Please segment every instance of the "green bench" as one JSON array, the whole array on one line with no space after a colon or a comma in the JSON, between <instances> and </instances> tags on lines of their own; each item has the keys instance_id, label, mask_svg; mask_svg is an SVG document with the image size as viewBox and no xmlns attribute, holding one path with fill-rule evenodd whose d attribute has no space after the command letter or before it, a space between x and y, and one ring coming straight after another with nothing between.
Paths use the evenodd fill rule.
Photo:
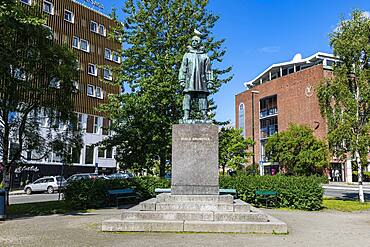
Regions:
<instances>
[{"instance_id":1,"label":"green bench","mask_svg":"<svg viewBox=\"0 0 370 247\"><path fill-rule=\"evenodd\" d=\"M255 200L256 204L258 204L258 200L264 200L265 202L265 207L267 208L269 202L273 201L275 205L277 202L278 196L278 192L269 190L256 190L255 194L256 196Z\"/></svg>"},{"instance_id":2,"label":"green bench","mask_svg":"<svg viewBox=\"0 0 370 247\"><path fill-rule=\"evenodd\" d=\"M234 196L234 198L237 198L237 193L236 189L219 189L219 194L221 195L230 194ZM156 194L165 193L171 193L171 189L169 188L156 188L155 191Z\"/></svg>"},{"instance_id":3,"label":"green bench","mask_svg":"<svg viewBox=\"0 0 370 247\"><path fill-rule=\"evenodd\" d=\"M115 201L117 208L119 205L119 201L126 200L132 200L133 198L134 202L136 202L137 196L135 190L130 188L126 188L128 189L118 189L108 190L107 193L108 201L108 205L111 206L113 201Z\"/></svg>"}]
</instances>

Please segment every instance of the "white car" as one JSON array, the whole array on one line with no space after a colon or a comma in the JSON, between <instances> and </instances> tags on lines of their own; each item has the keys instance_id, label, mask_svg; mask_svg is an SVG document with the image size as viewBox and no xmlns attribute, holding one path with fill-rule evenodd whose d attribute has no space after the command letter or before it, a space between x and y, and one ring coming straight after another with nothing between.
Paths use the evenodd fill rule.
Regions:
<instances>
[{"instance_id":1,"label":"white car","mask_svg":"<svg viewBox=\"0 0 370 247\"><path fill-rule=\"evenodd\" d=\"M32 183L26 185L24 189L24 190L28 195L34 192L47 192L50 194L54 193L54 191L56 191L65 186L66 182L66 181L63 177L59 176L51 176L49 177L45 177L38 179Z\"/></svg>"}]
</instances>

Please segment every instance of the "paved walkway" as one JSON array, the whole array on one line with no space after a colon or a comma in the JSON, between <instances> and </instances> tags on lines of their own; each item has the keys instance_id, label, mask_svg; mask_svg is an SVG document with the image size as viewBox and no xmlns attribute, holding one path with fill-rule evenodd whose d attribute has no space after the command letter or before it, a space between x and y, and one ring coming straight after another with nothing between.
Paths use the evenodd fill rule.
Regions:
<instances>
[{"instance_id":1,"label":"paved walkway","mask_svg":"<svg viewBox=\"0 0 370 247\"><path fill-rule=\"evenodd\" d=\"M286 235L237 234L185 234L163 233L104 233L99 230L101 221L114 217L119 217L121 210L113 209L102 209L87 214L42 216L27 218L21 218L0 222L0 246L101 246L133 246L137 247L146 246L220 246L224 247L235 246L272 246L276 247L299 246L317 247L322 246L344 247L357 245L370 246L370 211L351 213L336 212L332 211L310 212L299 211L265 210L270 214L288 223L290 233Z\"/></svg>"}]
</instances>

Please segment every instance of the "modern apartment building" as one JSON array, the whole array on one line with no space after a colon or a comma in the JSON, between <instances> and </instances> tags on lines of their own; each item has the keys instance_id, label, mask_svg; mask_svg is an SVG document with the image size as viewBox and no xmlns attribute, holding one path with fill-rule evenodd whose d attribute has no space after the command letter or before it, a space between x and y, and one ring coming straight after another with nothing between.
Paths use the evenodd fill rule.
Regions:
<instances>
[{"instance_id":1,"label":"modern apartment building","mask_svg":"<svg viewBox=\"0 0 370 247\"><path fill-rule=\"evenodd\" d=\"M266 174L275 174L279 169L278 164L270 163L265 155L264 147L268 137L279 131L285 131L290 123L309 125L314 131L315 136L319 138L325 138L327 131L326 121L321 115L317 96L315 90L316 86L323 81L324 78L332 75L332 66L336 59L333 55L321 52L319 52L311 56L303 59L299 53L290 61L272 65L256 77L244 84L246 88L244 92L237 94L235 99L236 115L236 128L242 128L245 136L255 139L255 163L259 163L261 175ZM352 171L350 162L344 164L337 162L333 158L332 163L333 169L340 171L342 181L352 181Z\"/></svg>"},{"instance_id":2,"label":"modern apartment building","mask_svg":"<svg viewBox=\"0 0 370 247\"><path fill-rule=\"evenodd\" d=\"M52 31L52 39L59 44L68 44L78 55L80 74L79 79L76 83L75 103L74 109L78 117L78 124L82 130L84 146L81 150L73 150L73 166L64 166L64 172L66 176L76 173L85 172L94 172L97 166L100 172L109 173L116 171L117 163L114 158L115 149L103 149L93 145L109 136L108 128L111 121L95 109L100 105L107 102L107 95L120 93L120 87L107 83L113 79L110 67L117 66L121 63L121 43L117 40L108 38L108 34L118 24L115 20L95 8L96 2L80 0L18 0L23 4L30 5L38 3L41 9L47 16L47 23L45 27ZM52 153L42 161L25 160L26 166L18 168L15 173L25 171L36 172L40 175L55 175L60 174L62 162L56 154ZM41 116L46 127L48 123L47 116ZM26 155L32 158L32 153ZM89 6L92 2L94 5Z\"/></svg>"}]
</instances>

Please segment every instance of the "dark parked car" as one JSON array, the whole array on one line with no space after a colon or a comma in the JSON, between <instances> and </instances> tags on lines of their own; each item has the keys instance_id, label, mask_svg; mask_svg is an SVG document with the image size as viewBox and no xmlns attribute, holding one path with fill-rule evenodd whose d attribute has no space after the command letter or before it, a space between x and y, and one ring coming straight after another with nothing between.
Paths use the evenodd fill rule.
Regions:
<instances>
[{"instance_id":1,"label":"dark parked car","mask_svg":"<svg viewBox=\"0 0 370 247\"><path fill-rule=\"evenodd\" d=\"M95 179L99 176L97 174L93 173L82 173L80 174L75 174L71 176L67 179L67 183L69 183L73 181L78 181L84 179Z\"/></svg>"}]
</instances>

